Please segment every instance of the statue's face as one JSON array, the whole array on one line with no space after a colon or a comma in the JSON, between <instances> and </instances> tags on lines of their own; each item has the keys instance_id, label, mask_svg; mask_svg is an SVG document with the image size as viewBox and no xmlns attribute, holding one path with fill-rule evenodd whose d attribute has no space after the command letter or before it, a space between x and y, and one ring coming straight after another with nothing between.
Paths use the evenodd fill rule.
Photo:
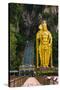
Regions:
<instances>
[{"instance_id":1,"label":"statue's face","mask_svg":"<svg viewBox=\"0 0 60 90\"><path fill-rule=\"evenodd\" d=\"M43 29L41 24L39 27L40 31L41 30Z\"/></svg>"},{"instance_id":2,"label":"statue's face","mask_svg":"<svg viewBox=\"0 0 60 90\"><path fill-rule=\"evenodd\" d=\"M47 25L46 21L42 21L44 22L42 24L44 32L46 29L47 31Z\"/></svg>"}]
</instances>

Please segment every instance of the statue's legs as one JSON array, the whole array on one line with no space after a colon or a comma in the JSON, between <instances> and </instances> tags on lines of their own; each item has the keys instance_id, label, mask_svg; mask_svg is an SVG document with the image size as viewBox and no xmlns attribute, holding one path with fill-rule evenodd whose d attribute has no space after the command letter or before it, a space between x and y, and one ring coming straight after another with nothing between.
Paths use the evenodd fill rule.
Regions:
<instances>
[{"instance_id":1,"label":"statue's legs","mask_svg":"<svg viewBox=\"0 0 60 90\"><path fill-rule=\"evenodd\" d=\"M46 49L45 52L45 65L47 68L49 64L50 54L50 49Z\"/></svg>"},{"instance_id":2,"label":"statue's legs","mask_svg":"<svg viewBox=\"0 0 60 90\"><path fill-rule=\"evenodd\" d=\"M40 47L40 66L43 66L43 59L44 59L43 55L43 51Z\"/></svg>"},{"instance_id":3,"label":"statue's legs","mask_svg":"<svg viewBox=\"0 0 60 90\"><path fill-rule=\"evenodd\" d=\"M42 48L41 45L39 49L40 59L40 66L47 67L48 67L49 63L50 55L50 48L45 49L42 45Z\"/></svg>"},{"instance_id":4,"label":"statue's legs","mask_svg":"<svg viewBox=\"0 0 60 90\"><path fill-rule=\"evenodd\" d=\"M40 61L40 66L43 66L44 68L45 64L45 60L44 53L43 45L41 48L41 45L39 49Z\"/></svg>"}]
</instances>

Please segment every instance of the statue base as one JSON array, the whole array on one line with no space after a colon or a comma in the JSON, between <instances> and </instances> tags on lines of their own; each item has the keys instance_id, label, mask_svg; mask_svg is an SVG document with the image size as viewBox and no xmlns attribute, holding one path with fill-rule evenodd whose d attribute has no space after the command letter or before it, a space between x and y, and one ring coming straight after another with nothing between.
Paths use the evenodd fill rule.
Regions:
<instances>
[{"instance_id":1,"label":"statue base","mask_svg":"<svg viewBox=\"0 0 60 90\"><path fill-rule=\"evenodd\" d=\"M47 76L56 75L54 76L58 75L58 68L56 67L40 67L35 69L38 76L39 75L49 75Z\"/></svg>"}]
</instances>

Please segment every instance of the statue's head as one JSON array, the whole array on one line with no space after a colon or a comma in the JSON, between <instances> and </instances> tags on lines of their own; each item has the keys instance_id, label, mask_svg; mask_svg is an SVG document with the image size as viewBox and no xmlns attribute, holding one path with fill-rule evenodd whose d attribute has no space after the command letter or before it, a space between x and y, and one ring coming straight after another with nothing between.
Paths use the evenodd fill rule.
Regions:
<instances>
[{"instance_id":1,"label":"statue's head","mask_svg":"<svg viewBox=\"0 0 60 90\"><path fill-rule=\"evenodd\" d=\"M42 26L44 31L47 30L47 24L46 20L43 20L42 22Z\"/></svg>"},{"instance_id":2,"label":"statue's head","mask_svg":"<svg viewBox=\"0 0 60 90\"><path fill-rule=\"evenodd\" d=\"M42 28L42 24L39 25L39 30L40 30L44 29Z\"/></svg>"}]
</instances>

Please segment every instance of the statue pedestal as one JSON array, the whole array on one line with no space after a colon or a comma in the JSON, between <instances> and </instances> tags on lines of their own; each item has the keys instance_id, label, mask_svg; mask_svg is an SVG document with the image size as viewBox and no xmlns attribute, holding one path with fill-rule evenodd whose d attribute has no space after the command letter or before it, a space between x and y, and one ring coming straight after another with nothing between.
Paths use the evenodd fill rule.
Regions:
<instances>
[{"instance_id":1,"label":"statue pedestal","mask_svg":"<svg viewBox=\"0 0 60 90\"><path fill-rule=\"evenodd\" d=\"M54 76L58 75L58 68L56 67L51 68L49 67L50 68L41 67L40 68L36 68L36 71L37 75L40 75L38 76L43 75L48 75L49 76L54 75Z\"/></svg>"}]
</instances>

